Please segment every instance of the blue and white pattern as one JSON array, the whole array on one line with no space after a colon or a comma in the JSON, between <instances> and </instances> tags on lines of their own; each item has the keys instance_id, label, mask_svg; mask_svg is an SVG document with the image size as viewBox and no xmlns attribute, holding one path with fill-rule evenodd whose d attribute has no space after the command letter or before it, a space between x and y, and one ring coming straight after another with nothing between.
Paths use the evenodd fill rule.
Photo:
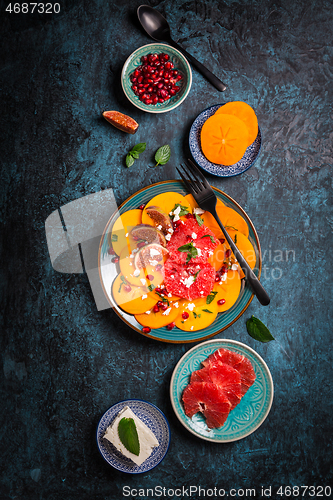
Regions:
<instances>
[{"instance_id":1,"label":"blue and white pattern","mask_svg":"<svg viewBox=\"0 0 333 500\"><path fill-rule=\"evenodd\" d=\"M261 148L262 138L260 127L258 125L258 134L255 140L246 150L241 160L235 164L229 166L225 166L212 163L203 155L201 148L201 140L200 136L202 127L206 120L214 114L223 104L214 105L200 113L193 123L189 135L189 147L194 160L198 166L213 175L221 177L229 177L238 175L249 169L254 163L258 157Z\"/></svg>"},{"instance_id":2,"label":"blue and white pattern","mask_svg":"<svg viewBox=\"0 0 333 500\"><path fill-rule=\"evenodd\" d=\"M217 339L207 341L192 348L182 357L176 366L173 373L170 386L170 397L173 408L180 422L193 434L202 439L219 443L225 443L242 439L255 431L265 420L271 408L274 393L272 376L264 360L251 348L239 342L226 339ZM219 348L225 348L247 357L251 362L256 375L256 380L243 397L238 405L231 411L225 424L220 429L208 429L204 417L198 413L191 419L185 415L184 409L181 399L183 391L189 382L191 373L196 370L202 368L201 362Z\"/></svg>"},{"instance_id":3,"label":"blue and white pattern","mask_svg":"<svg viewBox=\"0 0 333 500\"><path fill-rule=\"evenodd\" d=\"M124 64L121 75L121 82L124 93L131 103L141 110L151 113L163 113L173 110L183 102L189 93L192 83L192 73L191 68L186 58L176 49L168 45L160 43L152 43L139 48L130 55ZM137 67L141 65L141 57L150 53L165 53L169 55L169 59L174 65L174 67L183 77L179 84L180 90L177 94L165 102L154 105L148 105L141 101L131 88L132 84L130 80L130 76Z\"/></svg>"},{"instance_id":4,"label":"blue and white pattern","mask_svg":"<svg viewBox=\"0 0 333 500\"><path fill-rule=\"evenodd\" d=\"M120 402L112 406L102 417L98 425L96 438L99 450L103 457L111 466L120 471L133 474L146 472L157 466L164 458L168 450L170 442L170 428L165 416L156 406L148 402L137 399L128 399ZM154 434L160 445L154 448L150 457L139 466L121 454L108 440L104 439L105 432L119 413L125 406L129 407L137 417L141 419Z\"/></svg>"}]
</instances>

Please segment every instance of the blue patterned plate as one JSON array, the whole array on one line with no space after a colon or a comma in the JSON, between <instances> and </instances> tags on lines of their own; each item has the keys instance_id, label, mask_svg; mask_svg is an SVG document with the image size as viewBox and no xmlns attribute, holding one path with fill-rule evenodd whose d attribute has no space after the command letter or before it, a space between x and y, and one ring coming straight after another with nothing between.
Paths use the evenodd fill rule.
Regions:
<instances>
[{"instance_id":1,"label":"blue patterned plate","mask_svg":"<svg viewBox=\"0 0 333 500\"><path fill-rule=\"evenodd\" d=\"M151 113L163 113L173 110L183 102L187 96L190 90L192 82L192 74L190 65L184 56L176 49L167 44L157 43L152 43L141 47L134 51L128 58L124 64L121 76L121 82L123 90L126 96L132 104L143 111ZM174 68L181 74L183 78L179 83L180 90L177 94L165 102L154 105L148 105L141 101L131 88L132 84L130 80L130 76L137 67L141 65L141 57L151 53L165 53L169 55L170 61L174 64Z\"/></svg>"},{"instance_id":2,"label":"blue patterned plate","mask_svg":"<svg viewBox=\"0 0 333 500\"><path fill-rule=\"evenodd\" d=\"M112 467L123 472L134 474L146 472L157 466L164 458L168 450L170 442L170 428L165 416L156 406L148 402L137 399L129 399L117 403L107 410L98 424L96 437L99 450L103 457ZM118 414L127 405L138 418L142 420L154 434L160 444L153 451L149 458L139 466L118 452L109 441L103 438L106 431Z\"/></svg>"},{"instance_id":3,"label":"blue patterned plate","mask_svg":"<svg viewBox=\"0 0 333 500\"><path fill-rule=\"evenodd\" d=\"M239 342L226 339L217 339L204 342L192 348L180 359L175 368L171 379L170 390L171 403L178 419L192 433L202 439L218 443L225 443L242 439L252 433L264 422L271 408L274 393L272 376L265 362L253 349ZM217 429L208 429L203 416L198 413L190 419L185 414L181 399L182 393L189 382L191 373L202 367L201 363L212 353L219 348L225 348L247 357L251 362L256 375L256 380L243 397L240 402L230 413L224 425Z\"/></svg>"},{"instance_id":4,"label":"blue patterned plate","mask_svg":"<svg viewBox=\"0 0 333 500\"><path fill-rule=\"evenodd\" d=\"M101 239L98 259L100 280L106 297L108 301L120 318L129 326L138 332L144 335L161 341L173 343L196 342L202 340L206 340L224 330L236 321L246 310L254 296L250 287L243 278L240 294L234 306L228 310L219 314L214 322L208 327L202 330L185 332L176 328L169 330L166 327L162 328L153 329L149 335L142 332L142 326L138 323L133 315L126 313L115 303L111 291L112 283L118 273L117 267L112 262L112 255L107 254L110 247L109 236L113 225L118 216L129 210L138 208L141 204L145 204L158 194L170 191L174 191L187 195L183 182L176 180L171 181L164 181L154 184L142 189L131 196L124 202L120 206L117 212L112 216L107 225ZM256 256L256 262L254 270L257 277L260 278L262 263L261 252L259 240L255 227L246 213L237 202L225 193L216 188L213 188L216 195L225 205L234 209L246 220L249 228L249 238L255 250Z\"/></svg>"},{"instance_id":5,"label":"blue patterned plate","mask_svg":"<svg viewBox=\"0 0 333 500\"><path fill-rule=\"evenodd\" d=\"M238 175L249 169L255 162L260 152L262 139L260 127L258 127L258 134L255 140L246 150L244 155L240 161L233 165L225 166L212 163L203 155L201 148L201 141L200 136L202 127L206 120L214 114L223 104L214 105L200 113L193 123L189 135L189 147L194 160L201 168L213 175L221 177L229 177Z\"/></svg>"}]
</instances>

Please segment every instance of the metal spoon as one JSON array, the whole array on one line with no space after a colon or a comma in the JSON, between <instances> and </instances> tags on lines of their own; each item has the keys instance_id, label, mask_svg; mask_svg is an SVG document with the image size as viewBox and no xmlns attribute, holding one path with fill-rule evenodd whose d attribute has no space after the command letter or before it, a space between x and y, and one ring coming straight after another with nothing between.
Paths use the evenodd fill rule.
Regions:
<instances>
[{"instance_id":1,"label":"metal spoon","mask_svg":"<svg viewBox=\"0 0 333 500\"><path fill-rule=\"evenodd\" d=\"M208 81L214 85L217 90L222 91L226 90L226 85L191 55L180 46L171 38L170 27L166 19L155 9L147 5L140 5L137 10L137 15L142 26L149 36L155 40L168 43L183 53L196 69L201 72Z\"/></svg>"}]
</instances>

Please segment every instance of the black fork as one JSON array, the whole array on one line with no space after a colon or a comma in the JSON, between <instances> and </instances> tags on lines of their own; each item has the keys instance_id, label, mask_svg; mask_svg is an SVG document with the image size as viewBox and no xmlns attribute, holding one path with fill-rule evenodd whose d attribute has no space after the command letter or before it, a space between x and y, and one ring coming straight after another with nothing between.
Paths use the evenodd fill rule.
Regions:
<instances>
[{"instance_id":1,"label":"black fork","mask_svg":"<svg viewBox=\"0 0 333 500\"><path fill-rule=\"evenodd\" d=\"M241 267L247 280L251 287L253 292L257 297L259 301L262 305L267 305L270 303L270 299L267 293L239 250L221 222L216 212L216 206L217 198L212 188L200 171L193 163L190 159L185 163L186 168L181 164L181 170L177 168L177 170L188 189L198 204L200 208L211 213L214 217L219 225L234 255Z\"/></svg>"}]
</instances>

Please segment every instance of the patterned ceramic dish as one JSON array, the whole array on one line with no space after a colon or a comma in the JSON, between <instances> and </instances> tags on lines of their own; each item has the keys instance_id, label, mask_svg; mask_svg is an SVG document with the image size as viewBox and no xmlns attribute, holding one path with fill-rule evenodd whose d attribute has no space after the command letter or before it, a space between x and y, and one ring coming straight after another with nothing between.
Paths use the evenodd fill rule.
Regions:
<instances>
[{"instance_id":1,"label":"patterned ceramic dish","mask_svg":"<svg viewBox=\"0 0 333 500\"><path fill-rule=\"evenodd\" d=\"M112 406L102 417L98 425L96 434L98 448L103 457L112 467L123 472L134 474L146 472L157 466L164 458L168 450L170 442L170 428L167 420L163 413L154 405L148 402L137 399L128 399L120 402ZM107 440L103 437L107 429L118 414L127 405L138 418L142 420L154 434L160 444L153 451L149 458L139 466L118 452L114 446Z\"/></svg>"},{"instance_id":2,"label":"patterned ceramic dish","mask_svg":"<svg viewBox=\"0 0 333 500\"><path fill-rule=\"evenodd\" d=\"M185 353L176 366L171 379L170 390L171 402L177 417L187 430L202 439L218 443L225 443L242 439L255 431L265 420L270 410L272 404L274 391L272 377L266 364L260 356L251 348L239 342L226 339L216 339L199 344ZM201 362L206 359L209 355L219 348L225 348L247 357L251 362L256 375L256 380L243 397L239 404L231 411L224 425L217 429L208 429L204 417L198 413L190 419L185 414L181 399L183 391L189 382L190 374L194 371L202 367Z\"/></svg>"},{"instance_id":3,"label":"patterned ceramic dish","mask_svg":"<svg viewBox=\"0 0 333 500\"><path fill-rule=\"evenodd\" d=\"M214 114L223 104L214 105L200 113L193 123L189 135L189 147L194 160L201 168L213 175L221 177L229 177L238 175L249 169L255 162L259 155L261 147L262 137L260 127L258 127L258 134L255 140L246 150L244 155L240 161L233 165L225 166L212 163L203 155L201 148L201 141L200 136L202 127L206 120Z\"/></svg>"},{"instance_id":4,"label":"patterned ceramic dish","mask_svg":"<svg viewBox=\"0 0 333 500\"><path fill-rule=\"evenodd\" d=\"M174 180L157 183L144 188L131 196L119 207L119 211L111 217L106 227L101 239L98 259L100 280L106 297L108 301L120 318L129 326L138 332L144 335L157 340L174 343L195 342L202 340L206 340L224 330L237 320L246 310L253 298L252 291L247 283L242 280L242 286L240 294L236 302L233 307L223 313L218 314L216 320L208 327L202 330L185 332L175 328L169 331L166 327L152 330L150 334L144 334L141 326L132 315L126 313L115 303L111 291L112 283L118 273L116 265L112 263L112 256L107 253L111 245L110 238L112 227L119 214L121 214L131 209L137 209L140 205L148 202L155 196L161 193L170 191L174 191L187 195L184 185L181 181ZM247 222L249 229L249 238L254 248L256 255L256 262L254 270L255 274L260 278L262 262L260 245L258 236L253 224L246 213L237 202L223 192L218 189L214 188L217 197L226 205L236 210Z\"/></svg>"},{"instance_id":5,"label":"patterned ceramic dish","mask_svg":"<svg viewBox=\"0 0 333 500\"><path fill-rule=\"evenodd\" d=\"M168 45L159 43L152 43L139 48L130 55L124 64L121 75L121 82L124 93L131 103L143 111L151 113L162 113L173 110L183 102L187 96L190 90L192 82L192 74L190 66L185 57L176 49ZM180 90L176 95L163 103L159 103L155 105L148 105L139 100L131 88L132 84L130 80L130 76L133 72L141 63L141 57L151 53L165 53L169 55L170 60L174 65L174 67L183 77L179 84Z\"/></svg>"}]
</instances>

